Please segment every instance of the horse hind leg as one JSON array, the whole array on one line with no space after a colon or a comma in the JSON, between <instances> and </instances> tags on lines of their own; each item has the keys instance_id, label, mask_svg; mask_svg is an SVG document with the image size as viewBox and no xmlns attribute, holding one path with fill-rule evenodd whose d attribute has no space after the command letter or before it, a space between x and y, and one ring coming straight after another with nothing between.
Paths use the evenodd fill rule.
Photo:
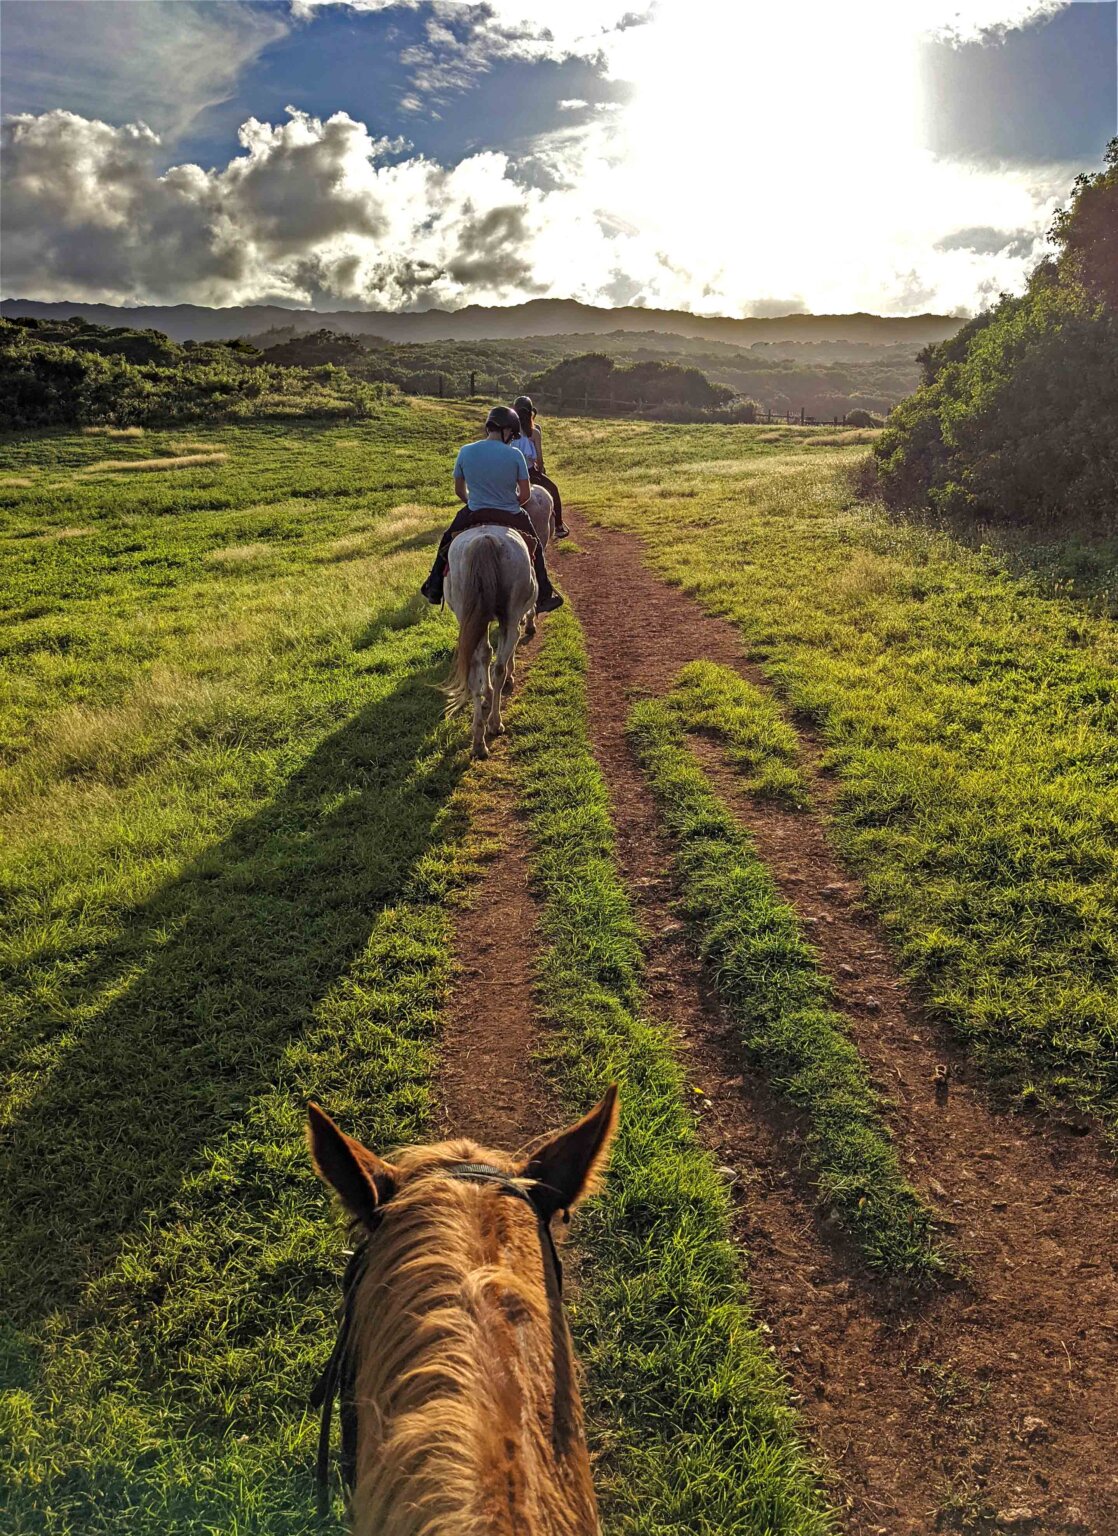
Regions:
<instances>
[{"instance_id":1,"label":"horse hind leg","mask_svg":"<svg viewBox=\"0 0 1118 1536\"><path fill-rule=\"evenodd\" d=\"M490 737L504 734L505 728L502 712L503 697L508 690L509 666L498 657L493 668L492 691L487 715L486 730Z\"/></svg>"},{"instance_id":2,"label":"horse hind leg","mask_svg":"<svg viewBox=\"0 0 1118 1536\"><path fill-rule=\"evenodd\" d=\"M502 695L511 691L515 677L514 662L516 646L519 639L519 622L506 621L501 627L493 679L493 693L489 719L489 734L494 735L502 734L505 729L502 716Z\"/></svg>"},{"instance_id":3,"label":"horse hind leg","mask_svg":"<svg viewBox=\"0 0 1118 1536\"><path fill-rule=\"evenodd\" d=\"M469 678L469 690L473 702L472 725L472 754L479 759L489 756L486 740L485 717L491 706L492 689L490 675L491 652L487 636L478 645L471 663Z\"/></svg>"}]
</instances>

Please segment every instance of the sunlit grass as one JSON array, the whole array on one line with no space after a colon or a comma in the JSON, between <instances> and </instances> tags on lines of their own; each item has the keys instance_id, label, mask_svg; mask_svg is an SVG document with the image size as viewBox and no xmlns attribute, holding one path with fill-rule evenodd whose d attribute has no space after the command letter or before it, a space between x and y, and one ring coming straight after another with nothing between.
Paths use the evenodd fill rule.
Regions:
<instances>
[{"instance_id":1,"label":"sunlit grass","mask_svg":"<svg viewBox=\"0 0 1118 1536\"><path fill-rule=\"evenodd\" d=\"M706 663L686 668L680 687L667 698L635 704L629 720L630 738L673 840L683 906L714 984L741 1030L742 1044L773 1085L804 1114L807 1153L823 1208L849 1230L873 1269L920 1283L942 1275L947 1267L927 1207L903 1177L891 1135L865 1065L831 1003L829 982L821 973L795 912L783 899L746 830L719 799L687 745L685 730L703 729L722 737L753 793L803 804L803 781L794 763L794 736L771 703L733 674Z\"/></svg>"},{"instance_id":2,"label":"sunlit grass","mask_svg":"<svg viewBox=\"0 0 1118 1536\"><path fill-rule=\"evenodd\" d=\"M128 471L151 472L179 469L210 467L225 463L228 456L222 452L202 452L175 455L148 459L100 460L86 467L83 474L111 473Z\"/></svg>"},{"instance_id":3,"label":"sunlit grass","mask_svg":"<svg viewBox=\"0 0 1118 1536\"><path fill-rule=\"evenodd\" d=\"M461 731L444 723L439 689L452 633L416 595L427 553L385 526L404 489L417 506L438 504L461 427L395 412L339 446L330 430L223 429L225 463L176 469L173 489L157 475L83 477L103 441L49 434L0 447L0 468L32 467L0 500L5 567L0 838L0 1116L7 1155L0 1218L0 1450L4 1536L249 1532L278 1536L317 1530L308 1391L330 1348L342 1241L302 1147L303 1104L312 1095L379 1146L422 1136L456 889L467 872L452 798L466 763ZM322 553L355 537L369 559L342 563ZM156 433L119 451L164 452Z\"/></svg>"},{"instance_id":4,"label":"sunlit grass","mask_svg":"<svg viewBox=\"0 0 1118 1536\"><path fill-rule=\"evenodd\" d=\"M834 834L861 875L910 975L918 979L934 1011L966 1039L992 1081L1029 1102L1076 1103L1118 1124L1118 760L1118 631L1035 579L1010 574L992 551L971 551L942 532L889 521L878 508L857 503L846 472L857 449L814 446L811 432L793 436L747 427L676 427L619 422L605 440L595 428L564 420L548 427L565 494L597 521L639 534L653 567L694 595L706 609L732 619L789 704L823 739L826 769L838 777ZM675 499L649 498L625 472L631 470ZM693 471L738 458L736 474ZM680 495L699 480L699 498Z\"/></svg>"},{"instance_id":5,"label":"sunlit grass","mask_svg":"<svg viewBox=\"0 0 1118 1536\"><path fill-rule=\"evenodd\" d=\"M697 1139L670 1030L643 1013L641 948L630 902L617 868L606 788L590 749L586 714L585 653L578 624L567 611L549 618L543 645L510 721L510 745L522 799L529 813L544 946L538 999L552 1027L547 1043L556 1084L572 1110L592 1101L613 1078L621 1082L622 1120L611 1159L607 1196L579 1214L585 1250L572 1317L580 1355L589 1372L588 1409L607 1531L634 1536L723 1536L727 1533L822 1533L832 1529L764 1333L751 1316L729 1233L727 1189Z\"/></svg>"}]
</instances>

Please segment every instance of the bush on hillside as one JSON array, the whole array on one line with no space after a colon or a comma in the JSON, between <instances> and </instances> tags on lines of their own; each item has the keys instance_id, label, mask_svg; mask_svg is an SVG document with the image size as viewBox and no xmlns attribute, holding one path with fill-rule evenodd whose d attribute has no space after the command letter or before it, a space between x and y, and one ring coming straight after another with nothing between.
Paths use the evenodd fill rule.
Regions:
<instances>
[{"instance_id":1,"label":"bush on hillside","mask_svg":"<svg viewBox=\"0 0 1118 1536\"><path fill-rule=\"evenodd\" d=\"M858 428L872 428L881 426L881 420L876 418L869 412L859 408L846 412L844 426Z\"/></svg>"},{"instance_id":2,"label":"bush on hillside","mask_svg":"<svg viewBox=\"0 0 1118 1536\"><path fill-rule=\"evenodd\" d=\"M677 405L710 410L726 405L735 393L726 386L712 383L699 369L656 360L643 361L627 366L618 366L611 357L599 352L566 359L529 379L527 387L533 398L537 394L561 408L565 405L576 408L585 404L600 407L616 403L618 408L637 406L649 408Z\"/></svg>"},{"instance_id":3,"label":"bush on hillside","mask_svg":"<svg viewBox=\"0 0 1118 1536\"><path fill-rule=\"evenodd\" d=\"M1106 171L1077 180L1070 207L1058 216L1051 233L1060 255L1036 268L1022 297L1003 296L997 305L963 327L957 336L921 354L924 383L894 410L876 450L880 487L889 504L927 507L950 516L1024 522L1082 521L1108 527L1118 526L1118 439L1112 425L1118 418L1118 309L1111 297L1111 268L1118 217L1118 142L1108 149Z\"/></svg>"},{"instance_id":4,"label":"bush on hillside","mask_svg":"<svg viewBox=\"0 0 1118 1536\"><path fill-rule=\"evenodd\" d=\"M336 332L325 328L314 332L296 335L287 340L265 348L260 354L264 361L284 367L291 366L306 368L328 365L347 367L358 373L362 372L369 359L369 346L376 338L359 338L353 334Z\"/></svg>"},{"instance_id":5,"label":"bush on hillside","mask_svg":"<svg viewBox=\"0 0 1118 1536\"><path fill-rule=\"evenodd\" d=\"M72 322L41 324L0 320L0 430L61 426L151 426L201 420L235 420L258 416L367 417L391 391L387 386L363 382L331 364L310 369L285 368L261 362L256 349L237 342L179 346L158 332L130 332Z\"/></svg>"},{"instance_id":6,"label":"bush on hillside","mask_svg":"<svg viewBox=\"0 0 1118 1536\"><path fill-rule=\"evenodd\" d=\"M766 413L755 401L739 400L726 405L708 408L672 403L645 408L640 413L642 418L654 421L678 423L709 424L754 424Z\"/></svg>"}]
</instances>

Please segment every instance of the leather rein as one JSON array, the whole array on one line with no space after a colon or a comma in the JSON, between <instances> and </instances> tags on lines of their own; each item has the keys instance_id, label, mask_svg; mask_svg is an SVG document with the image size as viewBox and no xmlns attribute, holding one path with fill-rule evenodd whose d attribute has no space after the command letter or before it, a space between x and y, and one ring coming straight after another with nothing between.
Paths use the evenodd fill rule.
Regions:
<instances>
[{"instance_id":1,"label":"leather rein","mask_svg":"<svg viewBox=\"0 0 1118 1536\"><path fill-rule=\"evenodd\" d=\"M369 1244L377 1229L373 1226L349 1252L343 1279L342 1311L333 1351L311 1394L310 1405L321 1412L316 1464L316 1482L319 1515L327 1514L329 1506L329 1464L331 1431L334 1403L338 1400L341 1437L340 1467L345 1488L351 1494L356 1480L357 1446L357 1417L355 1391L356 1366L351 1347L354 1299L367 1266ZM538 1222L545 1272L550 1271L555 1297L561 1297L563 1270L551 1229L551 1217L559 1210L569 1222L569 1211L556 1190L537 1181L529 1181L486 1164L462 1163L424 1177L457 1179L498 1185L499 1192L522 1200L532 1208Z\"/></svg>"}]
</instances>

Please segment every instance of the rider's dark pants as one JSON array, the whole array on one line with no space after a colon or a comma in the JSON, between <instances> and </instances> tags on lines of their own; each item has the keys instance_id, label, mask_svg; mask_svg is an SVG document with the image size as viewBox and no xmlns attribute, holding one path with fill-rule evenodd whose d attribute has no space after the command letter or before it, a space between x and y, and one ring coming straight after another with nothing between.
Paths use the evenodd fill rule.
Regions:
<instances>
[{"instance_id":1,"label":"rider's dark pants","mask_svg":"<svg viewBox=\"0 0 1118 1536\"><path fill-rule=\"evenodd\" d=\"M548 599L554 590L547 571L542 548L527 512L522 510L514 514L500 509L471 509L463 506L443 535L427 585L441 592L445 568L447 551L454 536L469 529L483 525L508 527L526 536L532 556L540 600Z\"/></svg>"},{"instance_id":2,"label":"rider's dark pants","mask_svg":"<svg viewBox=\"0 0 1118 1536\"><path fill-rule=\"evenodd\" d=\"M554 481L533 466L529 471L529 478L532 483L540 486L549 492L554 504L554 516L556 526L561 528L563 524L562 499L559 490Z\"/></svg>"}]
</instances>

